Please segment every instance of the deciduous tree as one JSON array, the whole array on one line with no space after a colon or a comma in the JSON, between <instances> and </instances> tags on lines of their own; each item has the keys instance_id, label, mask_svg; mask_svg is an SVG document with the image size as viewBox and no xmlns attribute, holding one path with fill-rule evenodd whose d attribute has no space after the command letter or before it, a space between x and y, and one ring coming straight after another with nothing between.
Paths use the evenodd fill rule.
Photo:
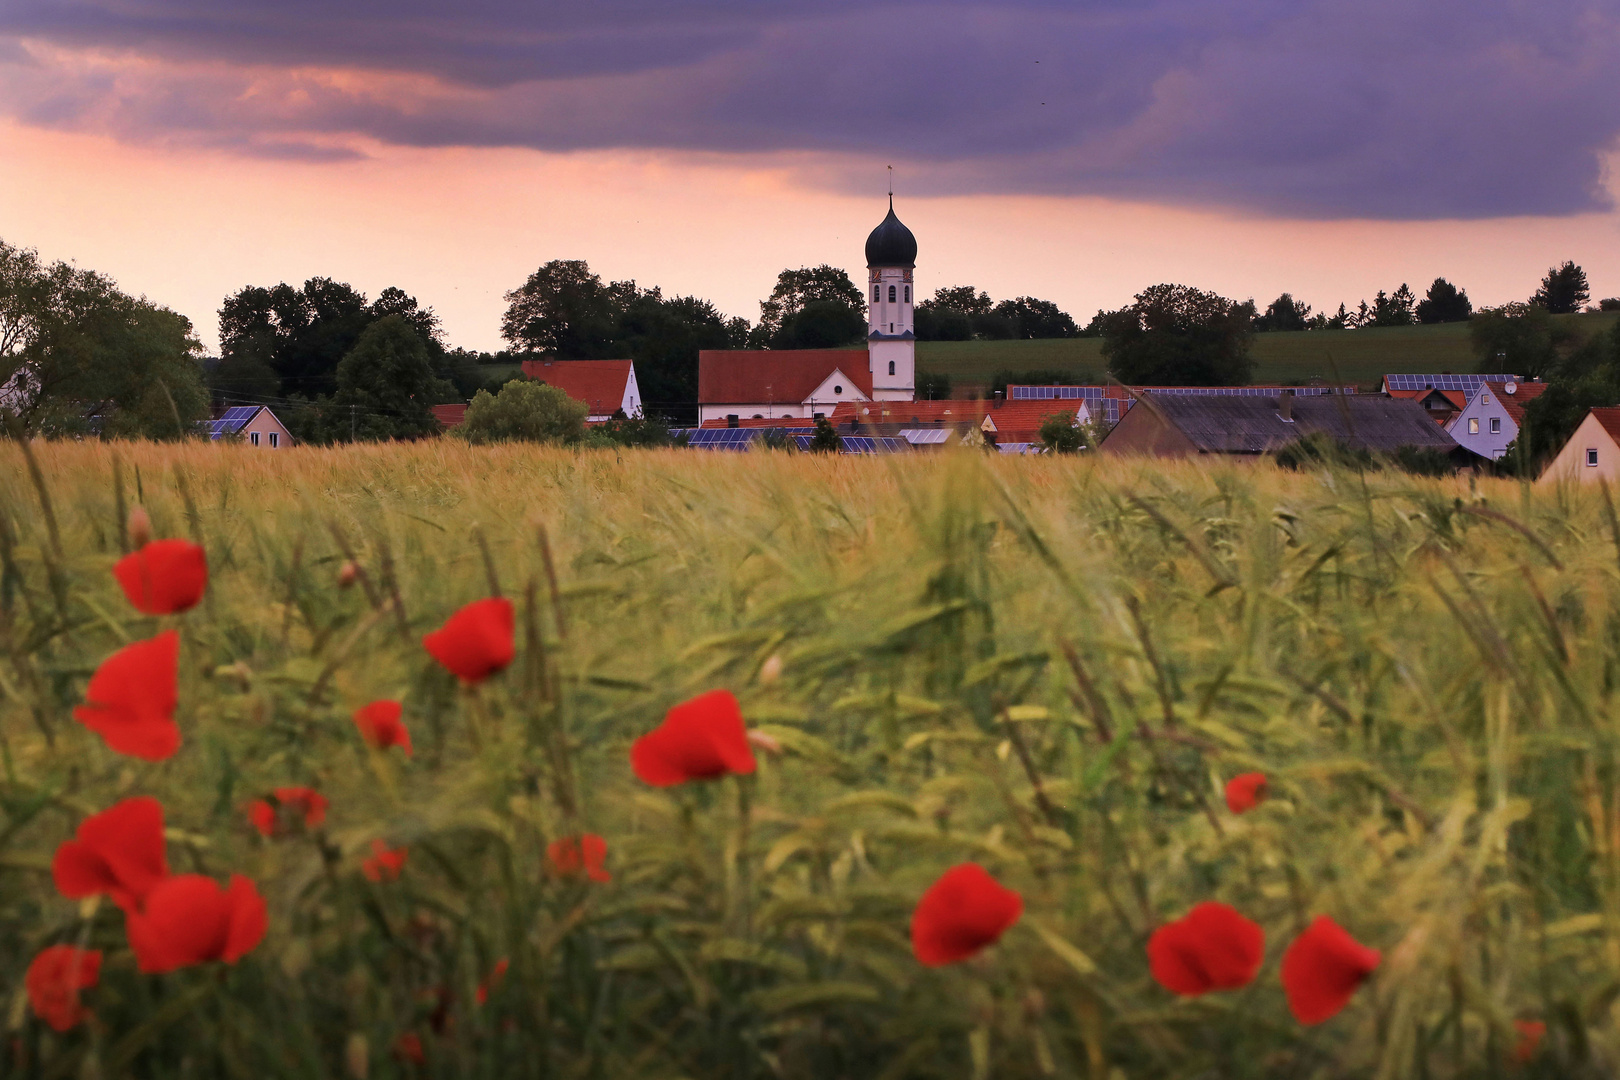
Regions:
<instances>
[{"instance_id":1,"label":"deciduous tree","mask_svg":"<svg viewBox=\"0 0 1620 1080\"><path fill-rule=\"evenodd\" d=\"M453 430L455 434L475 444L520 441L566 443L579 441L589 406L570 397L561 389L533 381L519 379L508 382L495 396L481 389L469 405L463 423Z\"/></svg>"},{"instance_id":2,"label":"deciduous tree","mask_svg":"<svg viewBox=\"0 0 1620 1080\"><path fill-rule=\"evenodd\" d=\"M1183 285L1159 284L1137 294L1132 305L1105 318L1103 354L1116 378L1131 384L1241 385L1248 383L1254 365L1249 353L1252 337L1253 304L1239 304L1219 295Z\"/></svg>"}]
</instances>

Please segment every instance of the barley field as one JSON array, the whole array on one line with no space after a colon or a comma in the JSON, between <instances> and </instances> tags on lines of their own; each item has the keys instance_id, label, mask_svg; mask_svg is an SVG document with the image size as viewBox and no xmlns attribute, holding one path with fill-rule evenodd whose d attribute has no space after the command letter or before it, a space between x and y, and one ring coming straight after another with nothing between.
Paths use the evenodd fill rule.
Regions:
<instances>
[{"instance_id":1,"label":"barley field","mask_svg":"<svg viewBox=\"0 0 1620 1080\"><path fill-rule=\"evenodd\" d=\"M0 1076L36 1077L886 1078L1610 1077L1620 1072L1620 524L1600 489L1545 491L1500 481L1146 462L987 458L972 452L890 459L468 447L444 442L335 449L39 443L0 451ZM87 818L135 796L161 802L170 871L252 882L269 925L247 954L149 974L132 955L135 909L58 889L52 863ZM178 630L178 751L157 762L117 752L74 716L93 672L117 649ZM738 697L758 771L662 787L637 779L629 748L680 703L719 688ZM1257 975L1197 996L1171 991L1148 963L1154 933L1215 900L1264 930ZM948 868L973 862L1022 898L1017 920L961 963L922 964L910 935L919 899ZM155 538L187 538L207 551L207 593L184 614L141 615L113 579L139 505ZM1330 1020L1301 1024L1280 978L1285 952L1323 915L1380 956ZM516 661L481 682L459 682L424 651L423 638L465 604L494 595L515 604ZM100 974L65 1031L41 1022L23 976L44 948L99 950ZM378 699L399 701L414 753L366 744L352 714ZM321 793L325 818L256 823L252 804L293 786ZM606 843L598 875L556 857L555 844L589 833ZM1270 797L1239 814L1226 801L1228 781L1259 772Z\"/></svg>"}]
</instances>

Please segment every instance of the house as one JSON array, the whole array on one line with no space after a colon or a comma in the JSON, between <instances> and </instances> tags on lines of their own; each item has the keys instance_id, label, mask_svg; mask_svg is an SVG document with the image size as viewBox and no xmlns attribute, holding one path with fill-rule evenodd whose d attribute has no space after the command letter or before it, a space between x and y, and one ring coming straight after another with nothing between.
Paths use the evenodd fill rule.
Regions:
<instances>
[{"instance_id":1,"label":"house","mask_svg":"<svg viewBox=\"0 0 1620 1080\"><path fill-rule=\"evenodd\" d=\"M702 350L699 354L699 423L790 418L814 419L817 415L830 415L840 402L873 401L874 390L867 349L826 349L818 350Z\"/></svg>"},{"instance_id":2,"label":"house","mask_svg":"<svg viewBox=\"0 0 1620 1080\"><path fill-rule=\"evenodd\" d=\"M918 248L914 234L896 217L891 196L887 215L866 239L868 331L865 348L792 350L704 350L699 353L699 422L720 419L772 419L782 416L813 418L817 413L828 414L842 401L913 401L915 393L914 275Z\"/></svg>"},{"instance_id":3,"label":"house","mask_svg":"<svg viewBox=\"0 0 1620 1080\"><path fill-rule=\"evenodd\" d=\"M1546 383L1510 381L1502 382L1482 382L1467 398L1462 407L1444 426L1459 444L1479 455L1493 460L1501 458L1517 437L1526 404L1540 395L1546 388Z\"/></svg>"},{"instance_id":4,"label":"house","mask_svg":"<svg viewBox=\"0 0 1620 1080\"><path fill-rule=\"evenodd\" d=\"M629 418L639 418L643 415L641 395L635 377L633 360L526 360L521 364L524 375L556 387L589 407L587 423L600 423L609 420L618 412Z\"/></svg>"},{"instance_id":5,"label":"house","mask_svg":"<svg viewBox=\"0 0 1620 1080\"><path fill-rule=\"evenodd\" d=\"M932 428L953 429L959 436L975 430L978 439L998 443L1040 443L1039 429L1049 416L1057 415L1076 425L1089 424L1091 419L1089 403L1082 399L1005 401L998 396L992 399L953 399L928 401L848 403L835 409L830 419L839 429L902 436L905 431Z\"/></svg>"},{"instance_id":6,"label":"house","mask_svg":"<svg viewBox=\"0 0 1620 1080\"><path fill-rule=\"evenodd\" d=\"M1319 433L1353 448L1384 452L1406 447L1437 450L1462 460L1463 453L1454 439L1433 422L1417 400L1351 395L1298 396L1285 390L1276 396L1214 396L1148 392L1124 415L1098 447L1104 454L1170 457L1209 455L1252 457L1277 450L1305 436Z\"/></svg>"},{"instance_id":7,"label":"house","mask_svg":"<svg viewBox=\"0 0 1620 1080\"><path fill-rule=\"evenodd\" d=\"M289 431L267 406L233 406L226 408L218 418L202 422L210 440L217 441L225 437L240 438L251 446L266 449L277 449L290 446L293 440Z\"/></svg>"},{"instance_id":8,"label":"house","mask_svg":"<svg viewBox=\"0 0 1620 1080\"><path fill-rule=\"evenodd\" d=\"M1601 480L1612 482L1620 477L1620 407L1592 408L1565 445L1539 477L1537 483L1583 482Z\"/></svg>"},{"instance_id":9,"label":"house","mask_svg":"<svg viewBox=\"0 0 1620 1080\"><path fill-rule=\"evenodd\" d=\"M1448 373L1434 374L1386 374L1382 379L1381 392L1386 397L1418 400L1434 420L1443 426L1451 423L1466 406L1473 394L1482 386L1488 383L1523 382L1518 376L1508 374Z\"/></svg>"}]
</instances>

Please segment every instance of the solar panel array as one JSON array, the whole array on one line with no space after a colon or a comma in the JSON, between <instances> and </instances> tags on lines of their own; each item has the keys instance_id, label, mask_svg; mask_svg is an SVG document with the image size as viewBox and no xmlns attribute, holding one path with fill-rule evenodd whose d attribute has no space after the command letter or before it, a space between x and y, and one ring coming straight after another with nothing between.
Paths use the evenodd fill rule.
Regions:
<instances>
[{"instance_id":1,"label":"solar panel array","mask_svg":"<svg viewBox=\"0 0 1620 1080\"><path fill-rule=\"evenodd\" d=\"M997 443L997 450L1002 454L1016 454L1021 455L1041 452L1038 444L1023 442Z\"/></svg>"},{"instance_id":2,"label":"solar panel array","mask_svg":"<svg viewBox=\"0 0 1620 1080\"><path fill-rule=\"evenodd\" d=\"M1105 396L1105 388L1096 386L1053 386L1013 385L1008 388L1011 400L1038 400L1075 399L1096 400Z\"/></svg>"},{"instance_id":3,"label":"solar panel array","mask_svg":"<svg viewBox=\"0 0 1620 1080\"><path fill-rule=\"evenodd\" d=\"M904 438L843 435L841 439L840 452L846 454L866 454L907 452L911 446ZM813 435L794 435L798 450L809 451L814 437Z\"/></svg>"},{"instance_id":4,"label":"solar panel array","mask_svg":"<svg viewBox=\"0 0 1620 1080\"><path fill-rule=\"evenodd\" d=\"M762 429L724 428L726 429L699 429L692 432L688 445L695 448L739 452L748 450L751 444L761 433Z\"/></svg>"},{"instance_id":5,"label":"solar panel array","mask_svg":"<svg viewBox=\"0 0 1620 1080\"><path fill-rule=\"evenodd\" d=\"M226 409L220 418L206 422L210 440L216 440L227 434L236 434L258 411L260 406L234 406Z\"/></svg>"},{"instance_id":6,"label":"solar panel array","mask_svg":"<svg viewBox=\"0 0 1620 1080\"><path fill-rule=\"evenodd\" d=\"M930 429L905 429L899 432L900 437L913 446L924 445L943 445L947 443L952 433L951 429L941 428Z\"/></svg>"},{"instance_id":7,"label":"solar panel array","mask_svg":"<svg viewBox=\"0 0 1620 1080\"><path fill-rule=\"evenodd\" d=\"M1055 386L1011 385L1009 391L1012 400L1085 399L1088 403L1103 400L1132 400L1108 397L1106 388L1100 386L1062 385ZM1138 388L1161 394L1178 394L1196 396L1276 396L1279 388L1266 386L1221 387L1166 386ZM1320 396L1338 393L1355 394L1355 387L1288 387L1298 396Z\"/></svg>"},{"instance_id":8,"label":"solar panel array","mask_svg":"<svg viewBox=\"0 0 1620 1080\"><path fill-rule=\"evenodd\" d=\"M1387 389L1395 391L1418 391L1432 389L1447 391L1460 391L1472 394L1482 383L1495 382L1522 381L1520 376L1506 374L1402 374L1386 374L1385 378Z\"/></svg>"}]
</instances>

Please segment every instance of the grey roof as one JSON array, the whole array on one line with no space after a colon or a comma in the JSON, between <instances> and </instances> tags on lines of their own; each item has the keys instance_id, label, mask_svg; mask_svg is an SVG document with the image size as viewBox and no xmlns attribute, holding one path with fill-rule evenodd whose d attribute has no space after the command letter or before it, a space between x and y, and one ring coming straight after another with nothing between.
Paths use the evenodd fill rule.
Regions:
<instances>
[{"instance_id":1,"label":"grey roof","mask_svg":"<svg viewBox=\"0 0 1620 1080\"><path fill-rule=\"evenodd\" d=\"M1454 438L1432 419L1417 400L1365 395L1297 397L1292 401L1292 424L1282 420L1278 397L1210 397L1151 393L1143 394L1144 402L1153 406L1203 453L1260 453L1275 449L1317 431L1349 446L1387 452L1405 446L1451 452L1459 448Z\"/></svg>"},{"instance_id":2,"label":"grey roof","mask_svg":"<svg viewBox=\"0 0 1620 1080\"><path fill-rule=\"evenodd\" d=\"M231 406L218 418L202 423L211 440L217 440L226 435L235 435L253 419L263 407L259 406Z\"/></svg>"},{"instance_id":3,"label":"grey roof","mask_svg":"<svg viewBox=\"0 0 1620 1080\"><path fill-rule=\"evenodd\" d=\"M866 241L865 250L868 267L897 267L914 268L918 249L917 242L911 231L901 223L894 212L891 197L890 209L886 217L871 233Z\"/></svg>"}]
</instances>

